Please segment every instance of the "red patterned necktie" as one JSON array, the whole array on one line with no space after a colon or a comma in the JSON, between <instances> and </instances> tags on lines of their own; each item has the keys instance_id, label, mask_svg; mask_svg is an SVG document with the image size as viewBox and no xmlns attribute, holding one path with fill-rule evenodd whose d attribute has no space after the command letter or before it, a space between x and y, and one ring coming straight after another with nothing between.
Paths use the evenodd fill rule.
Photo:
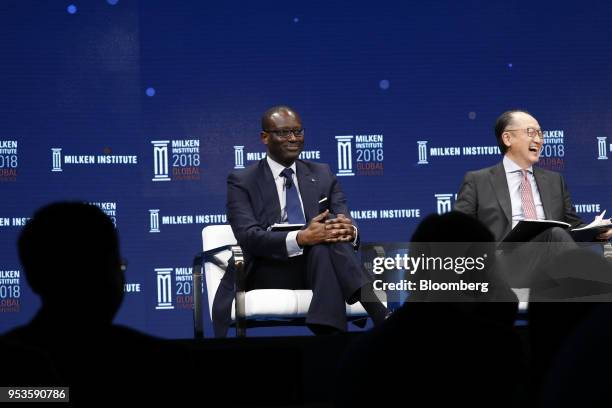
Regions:
<instances>
[{"instance_id":1,"label":"red patterned necktie","mask_svg":"<svg viewBox=\"0 0 612 408\"><path fill-rule=\"evenodd\" d=\"M524 219L538 219L537 214L535 206L530 182L527 174L527 170L521 170L522 174L522 178L520 186L521 198L521 202L523 210L524 215Z\"/></svg>"}]
</instances>

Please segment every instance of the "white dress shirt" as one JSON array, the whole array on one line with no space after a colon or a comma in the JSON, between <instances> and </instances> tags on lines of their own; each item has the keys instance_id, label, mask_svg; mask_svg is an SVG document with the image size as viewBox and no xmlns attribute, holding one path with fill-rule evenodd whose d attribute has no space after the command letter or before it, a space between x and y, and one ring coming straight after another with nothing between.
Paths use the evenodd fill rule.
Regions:
<instances>
[{"instance_id":1,"label":"white dress shirt","mask_svg":"<svg viewBox=\"0 0 612 408\"><path fill-rule=\"evenodd\" d=\"M272 173L275 182L281 210L280 218L281 222L287 222L285 177L279 174L286 168L284 166L276 162L267 155L266 159ZM293 257L303 254L303 249L298 246L297 239L297 235L299 231L291 231L287 234L286 243L287 253L289 257ZM289 167L293 170L292 179L293 183L297 190L302 211L305 215L297 177L296 165L295 162Z\"/></svg>"},{"instance_id":2,"label":"white dress shirt","mask_svg":"<svg viewBox=\"0 0 612 408\"><path fill-rule=\"evenodd\" d=\"M521 196L520 187L522 179L522 168L506 156L504 156L503 161L511 201L512 217L512 228L514 228L519 221L525 219L521 201ZM541 199L533 173L533 167L531 166L527 169L527 177L530 183L536 211L537 217L540 221L545 219L545 215Z\"/></svg>"}]
</instances>

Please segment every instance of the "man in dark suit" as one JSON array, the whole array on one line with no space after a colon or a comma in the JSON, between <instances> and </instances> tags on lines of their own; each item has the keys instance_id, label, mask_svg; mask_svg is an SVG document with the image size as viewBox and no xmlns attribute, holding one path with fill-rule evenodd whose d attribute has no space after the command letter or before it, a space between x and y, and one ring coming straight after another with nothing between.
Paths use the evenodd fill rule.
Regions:
<instances>
[{"instance_id":1,"label":"man in dark suit","mask_svg":"<svg viewBox=\"0 0 612 408\"><path fill-rule=\"evenodd\" d=\"M530 113L520 110L511 110L500 115L495 124L495 133L499 147L505 158L495 166L467 173L458 195L455 205L455 209L475 217L488 226L497 241L501 241L520 220L525 219L555 220L569 223L573 228L583 224L573 209L569 193L564 180L560 174L533 166L538 162L544 139L539 123ZM533 270L555 254L575 246L571 237L563 228L552 228L533 238L532 242L539 242L548 244L532 246L533 251L527 253L515 252L512 258L523 262L521 269L528 275ZM601 235L597 239L606 240L612 238L612 229ZM525 283L525 279L518 279L518 283ZM525 246L523 250L528 252L530 248ZM551 246L552 242L559 243Z\"/></svg>"},{"instance_id":2,"label":"man in dark suit","mask_svg":"<svg viewBox=\"0 0 612 408\"><path fill-rule=\"evenodd\" d=\"M315 334L346 330L346 317L345 302L351 304L360 300L376 325L384 319L388 310L378 301L363 301L363 299L375 299L371 286L372 278L362 267L354 251L358 244L358 234L346 205L346 198L328 165L299 160L304 142L304 131L300 117L292 108L279 106L267 110L262 118L261 140L267 147L267 157L241 171L234 172L228 176L228 218L238 242L245 254L247 275L247 289L272 288L295 289L309 288L314 291L306 321ZM272 231L269 227L277 223L305 224L302 229L291 231Z\"/></svg>"}]
</instances>

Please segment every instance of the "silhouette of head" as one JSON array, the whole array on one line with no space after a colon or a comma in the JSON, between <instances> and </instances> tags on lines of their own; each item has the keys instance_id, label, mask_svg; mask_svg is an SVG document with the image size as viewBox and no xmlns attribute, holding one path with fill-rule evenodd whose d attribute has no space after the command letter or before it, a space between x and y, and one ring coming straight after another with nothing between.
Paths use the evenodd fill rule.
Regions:
<instances>
[{"instance_id":1,"label":"silhouette of head","mask_svg":"<svg viewBox=\"0 0 612 408\"><path fill-rule=\"evenodd\" d=\"M60 310L67 320L81 315L86 316L95 324L110 324L122 301L124 278L120 259L118 237L112 221L98 207L80 202L60 202L48 205L38 210L22 230L18 242L19 257L24 268L26 279L33 291L42 297L43 309Z\"/></svg>"},{"instance_id":2,"label":"silhouette of head","mask_svg":"<svg viewBox=\"0 0 612 408\"><path fill-rule=\"evenodd\" d=\"M452 211L442 215L434 214L428 215L419 225L411 238L410 255L414 258L422 257L424 267L413 275L412 279L431 279L436 282L441 283L457 282L461 281L472 282L487 282L487 295L491 281L489 274L495 256L494 237L487 227L478 220L460 212ZM459 292L430 291L419 294L450 300ZM482 295L476 291L464 291L463 294L478 297Z\"/></svg>"},{"instance_id":3,"label":"silhouette of head","mask_svg":"<svg viewBox=\"0 0 612 408\"><path fill-rule=\"evenodd\" d=\"M435 214L431 214L424 219L419 225L412 236L412 242L492 242L494 237L487 227L475 218L460 212L452 211L441 215Z\"/></svg>"},{"instance_id":4,"label":"silhouette of head","mask_svg":"<svg viewBox=\"0 0 612 408\"><path fill-rule=\"evenodd\" d=\"M420 250L431 255L448 253L448 256L481 256L485 253L489 256L494 255L494 236L484 224L475 218L457 211L452 211L442 215L434 214L429 215L419 224L412 237L412 248Z\"/></svg>"}]
</instances>

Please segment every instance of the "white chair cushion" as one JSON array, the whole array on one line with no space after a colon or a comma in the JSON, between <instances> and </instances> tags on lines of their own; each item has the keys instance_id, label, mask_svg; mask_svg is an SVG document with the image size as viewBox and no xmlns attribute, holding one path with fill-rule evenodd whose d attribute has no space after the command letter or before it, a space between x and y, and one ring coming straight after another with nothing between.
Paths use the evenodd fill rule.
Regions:
<instances>
[{"instance_id":1,"label":"white chair cushion","mask_svg":"<svg viewBox=\"0 0 612 408\"><path fill-rule=\"evenodd\" d=\"M246 318L293 318L306 317L312 298L312 290L266 289L248 291L245 298L246 312ZM361 303L358 302L352 305L346 305L347 316L366 316L367 314ZM232 311L232 320L235 320L235 302L233 302Z\"/></svg>"},{"instance_id":2,"label":"white chair cushion","mask_svg":"<svg viewBox=\"0 0 612 408\"><path fill-rule=\"evenodd\" d=\"M307 311L312 297L312 292L308 290L267 289L260 289L247 292L245 298L245 302L247 318L288 318L305 317ZM235 320L235 300L232 307L232 320Z\"/></svg>"}]
</instances>

